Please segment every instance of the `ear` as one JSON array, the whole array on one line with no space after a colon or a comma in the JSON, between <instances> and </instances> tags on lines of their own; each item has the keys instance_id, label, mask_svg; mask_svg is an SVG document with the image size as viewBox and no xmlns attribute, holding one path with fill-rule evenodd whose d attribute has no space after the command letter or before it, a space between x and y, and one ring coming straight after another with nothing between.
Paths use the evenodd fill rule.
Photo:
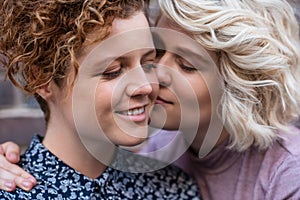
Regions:
<instances>
[{"instance_id":1,"label":"ear","mask_svg":"<svg viewBox=\"0 0 300 200\"><path fill-rule=\"evenodd\" d=\"M53 96L53 85L52 81L48 83L38 89L37 89L36 93L46 101L51 99Z\"/></svg>"}]
</instances>

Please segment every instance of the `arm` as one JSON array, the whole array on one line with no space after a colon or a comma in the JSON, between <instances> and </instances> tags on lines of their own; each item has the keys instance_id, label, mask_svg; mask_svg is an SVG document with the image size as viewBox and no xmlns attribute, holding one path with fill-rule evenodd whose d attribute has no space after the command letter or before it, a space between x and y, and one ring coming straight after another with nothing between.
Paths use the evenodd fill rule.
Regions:
<instances>
[{"instance_id":1,"label":"arm","mask_svg":"<svg viewBox=\"0 0 300 200\"><path fill-rule=\"evenodd\" d=\"M21 168L15 164L19 161L20 155L20 150L19 146L14 143L10 142L7 142L0 145L0 189L8 191L12 191L16 189L16 187L19 187L23 189L28 191L29 190L36 184L36 179Z\"/></svg>"}]
</instances>

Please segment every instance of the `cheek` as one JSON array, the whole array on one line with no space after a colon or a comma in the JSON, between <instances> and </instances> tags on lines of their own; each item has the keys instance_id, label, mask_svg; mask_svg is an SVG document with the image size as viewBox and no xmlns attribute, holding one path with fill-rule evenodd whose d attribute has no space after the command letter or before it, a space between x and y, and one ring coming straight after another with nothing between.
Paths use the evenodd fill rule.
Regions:
<instances>
[{"instance_id":1,"label":"cheek","mask_svg":"<svg viewBox=\"0 0 300 200\"><path fill-rule=\"evenodd\" d=\"M204 87L198 90L200 91L197 93L197 97L199 104L200 115L200 119L202 122L205 121L207 121L206 122L210 120L212 110L211 101L211 97L209 92L207 88L208 87Z\"/></svg>"},{"instance_id":2,"label":"cheek","mask_svg":"<svg viewBox=\"0 0 300 200\"><path fill-rule=\"evenodd\" d=\"M177 81L177 82L173 84L174 90L177 98L178 104L183 108L181 109L187 108L191 109L192 108L197 108L199 104L200 103L204 101L208 95L206 94L207 92L207 88L203 81L202 80L201 76L196 76L190 75L192 76L187 76L176 79L180 81Z\"/></svg>"},{"instance_id":3,"label":"cheek","mask_svg":"<svg viewBox=\"0 0 300 200\"><path fill-rule=\"evenodd\" d=\"M191 83L193 85L193 89L197 97L197 99L199 103L200 108L205 109L205 108L209 108L210 110L211 100L211 95L209 89L207 85L207 82L203 79L201 75L198 78Z\"/></svg>"},{"instance_id":4,"label":"cheek","mask_svg":"<svg viewBox=\"0 0 300 200\"><path fill-rule=\"evenodd\" d=\"M193 87L195 94L199 103L199 105L201 108L210 107L211 103L211 95L209 90L205 82L204 81L200 81L197 83L197 87Z\"/></svg>"},{"instance_id":5,"label":"cheek","mask_svg":"<svg viewBox=\"0 0 300 200\"><path fill-rule=\"evenodd\" d=\"M96 112L96 114L100 123L106 119L107 119L107 117L111 115L112 111L112 106L114 102L113 97L113 89L112 89L109 87L98 86L95 93L94 105Z\"/></svg>"},{"instance_id":6,"label":"cheek","mask_svg":"<svg viewBox=\"0 0 300 200\"><path fill-rule=\"evenodd\" d=\"M209 124L213 115L217 114L217 107L218 109L220 99L222 95L222 88L221 88L216 75L210 75L206 74L205 80L202 78L198 80L199 81L193 83L193 85L197 85L197 87L193 87L197 97L199 103L200 117L200 122L202 125Z\"/></svg>"},{"instance_id":7,"label":"cheek","mask_svg":"<svg viewBox=\"0 0 300 200\"><path fill-rule=\"evenodd\" d=\"M184 118L183 120L190 125L190 124L192 120L194 125L195 125L209 120L211 116L211 97L206 83L203 79L201 75L190 75L192 76L186 78L189 84L189 87L186 87L178 86L178 96L181 96L180 100L181 100L180 104L182 113L182 115ZM198 121L196 120L199 119Z\"/></svg>"}]
</instances>

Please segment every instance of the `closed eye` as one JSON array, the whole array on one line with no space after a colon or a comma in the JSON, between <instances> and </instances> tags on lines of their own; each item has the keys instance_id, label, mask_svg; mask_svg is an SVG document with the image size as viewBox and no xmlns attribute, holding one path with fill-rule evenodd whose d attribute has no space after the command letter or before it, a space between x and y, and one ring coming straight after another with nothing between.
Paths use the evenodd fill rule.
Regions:
<instances>
[{"instance_id":1,"label":"closed eye","mask_svg":"<svg viewBox=\"0 0 300 200\"><path fill-rule=\"evenodd\" d=\"M197 69L195 67L191 66L187 66L183 64L178 65L180 66L182 70L189 72L197 71Z\"/></svg>"},{"instance_id":2,"label":"closed eye","mask_svg":"<svg viewBox=\"0 0 300 200\"><path fill-rule=\"evenodd\" d=\"M116 78L121 75L123 71L123 67L121 66L116 66L112 67L108 67L108 69L102 73L102 77L106 79L112 79Z\"/></svg>"},{"instance_id":3,"label":"closed eye","mask_svg":"<svg viewBox=\"0 0 300 200\"><path fill-rule=\"evenodd\" d=\"M177 56L176 59L176 61L182 70L186 72L193 72L198 70L191 64L183 58L179 56Z\"/></svg>"}]
</instances>

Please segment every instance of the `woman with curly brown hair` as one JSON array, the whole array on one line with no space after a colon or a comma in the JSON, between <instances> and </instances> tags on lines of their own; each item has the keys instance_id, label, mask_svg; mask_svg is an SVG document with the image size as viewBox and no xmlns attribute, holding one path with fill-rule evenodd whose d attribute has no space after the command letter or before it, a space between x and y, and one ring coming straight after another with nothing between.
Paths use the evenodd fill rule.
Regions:
<instances>
[{"instance_id":1,"label":"woman with curly brown hair","mask_svg":"<svg viewBox=\"0 0 300 200\"><path fill-rule=\"evenodd\" d=\"M81 1L75 0L68 1L60 0L17 1L1 0L1 28L0 52L6 59L2 61L7 70L8 76L15 85L30 94L34 94L44 113L47 126L45 137L36 135L18 164L37 179L37 184L29 193L18 188L13 193L0 191L0 197L7 199L193 199L199 199L198 189L193 180L176 167L165 167L157 161L132 156L118 146L133 146L144 141L147 133L149 114L157 94L158 86L152 63L155 58L155 50L147 20L143 12L143 1L129 0L106 1L90 0Z\"/></svg>"}]
</instances>

